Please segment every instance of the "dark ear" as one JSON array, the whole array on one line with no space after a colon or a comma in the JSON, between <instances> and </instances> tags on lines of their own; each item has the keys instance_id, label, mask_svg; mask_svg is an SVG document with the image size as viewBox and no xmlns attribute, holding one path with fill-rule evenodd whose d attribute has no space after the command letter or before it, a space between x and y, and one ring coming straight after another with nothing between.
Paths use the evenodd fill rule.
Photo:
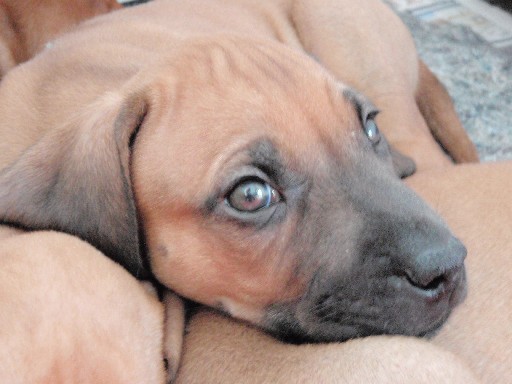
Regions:
<instances>
[{"instance_id":1,"label":"dark ear","mask_svg":"<svg viewBox=\"0 0 512 384\"><path fill-rule=\"evenodd\" d=\"M121 264L137 277L142 277L145 271L140 249L137 216L129 174L130 152L130 143L145 116L147 107L142 93L125 100L119 95L111 94L84 110L81 115L61 128L51 131L22 154L15 163L0 172L0 223L5 223L31 230L49 229L66 232L75 235L92 244L108 256Z\"/></svg>"},{"instance_id":2,"label":"dark ear","mask_svg":"<svg viewBox=\"0 0 512 384\"><path fill-rule=\"evenodd\" d=\"M412 175L416 170L416 166L414 161L409 157L401 153L396 150L389 144L389 149L391 156L391 160L396 174L401 178L405 178Z\"/></svg>"},{"instance_id":3,"label":"dark ear","mask_svg":"<svg viewBox=\"0 0 512 384\"><path fill-rule=\"evenodd\" d=\"M394 148L387 140L385 136L381 133L381 139L375 149L378 155L392 166L394 171L397 176L401 178L405 178L412 175L416 170L416 165L413 159L401 153Z\"/></svg>"},{"instance_id":4,"label":"dark ear","mask_svg":"<svg viewBox=\"0 0 512 384\"><path fill-rule=\"evenodd\" d=\"M418 88L416 92L416 98L417 104L433 136L445 151L456 163L475 162L479 161L477 150L457 115L452 99L443 85L431 71L425 63L419 60L419 77Z\"/></svg>"}]
</instances>

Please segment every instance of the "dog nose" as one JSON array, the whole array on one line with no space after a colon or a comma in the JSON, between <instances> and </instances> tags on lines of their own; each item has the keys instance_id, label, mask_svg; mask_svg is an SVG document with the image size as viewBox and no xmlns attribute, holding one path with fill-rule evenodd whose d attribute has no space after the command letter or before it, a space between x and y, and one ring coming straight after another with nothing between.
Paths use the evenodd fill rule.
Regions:
<instances>
[{"instance_id":1,"label":"dog nose","mask_svg":"<svg viewBox=\"0 0 512 384\"><path fill-rule=\"evenodd\" d=\"M430 247L419 253L416 257L412 258L412 262L405 271L407 281L416 293L427 299L436 300L445 293L450 292L455 288L463 273L464 267L464 262L467 252L466 247L457 239L452 236L446 244L438 244Z\"/></svg>"}]
</instances>

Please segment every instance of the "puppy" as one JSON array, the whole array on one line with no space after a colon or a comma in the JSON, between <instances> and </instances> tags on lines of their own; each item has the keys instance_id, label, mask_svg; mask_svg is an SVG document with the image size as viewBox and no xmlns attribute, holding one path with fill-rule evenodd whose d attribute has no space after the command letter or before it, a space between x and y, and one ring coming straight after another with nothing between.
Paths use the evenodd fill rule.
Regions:
<instances>
[{"instance_id":1,"label":"puppy","mask_svg":"<svg viewBox=\"0 0 512 384\"><path fill-rule=\"evenodd\" d=\"M398 180L412 171L410 164L391 150L376 124L377 108L365 97L345 85L317 62L328 66L322 43L325 34L314 32L309 25L328 6L346 34L335 33L331 38L356 47L361 38L350 34L353 21L347 9L323 3L311 8L308 2L191 1L186 3L168 0L112 13L85 23L55 41L52 46L8 74L0 85L0 222L21 229L52 229L81 237L141 279L152 274L162 285L182 296L255 324L282 339L293 341L338 341L374 334L427 335L439 328L465 295L464 247L434 212ZM378 89L415 105L417 61L412 45L400 44L407 59L382 78L373 78L365 88L382 107L387 106ZM384 65L372 56L360 58L354 52L346 67L359 63L369 79L374 73L362 64ZM427 130L415 138L437 152L439 164L446 160ZM409 41L405 30L383 25L390 33ZM347 82L356 81L348 72Z\"/></svg>"},{"instance_id":2,"label":"puppy","mask_svg":"<svg viewBox=\"0 0 512 384\"><path fill-rule=\"evenodd\" d=\"M164 382L164 367L161 350L163 334L163 310L156 297L151 295L120 266L114 263L92 247L75 237L60 233L36 232L30 234L14 235L0 242L0 382L13 384L44 383L78 383L155 384Z\"/></svg>"},{"instance_id":3,"label":"puppy","mask_svg":"<svg viewBox=\"0 0 512 384\"><path fill-rule=\"evenodd\" d=\"M0 79L11 69L16 65L25 61L32 57L43 48L45 44L58 35L63 33L81 21L122 7L114 0L0 0Z\"/></svg>"}]
</instances>

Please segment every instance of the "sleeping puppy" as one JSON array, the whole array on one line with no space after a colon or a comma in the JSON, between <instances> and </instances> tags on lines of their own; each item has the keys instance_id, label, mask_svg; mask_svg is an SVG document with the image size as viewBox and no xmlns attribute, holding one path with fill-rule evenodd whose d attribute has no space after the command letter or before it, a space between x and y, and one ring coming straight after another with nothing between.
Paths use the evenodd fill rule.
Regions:
<instances>
[{"instance_id":1,"label":"sleeping puppy","mask_svg":"<svg viewBox=\"0 0 512 384\"><path fill-rule=\"evenodd\" d=\"M11 69L16 65L29 59L42 49L49 41L87 18L121 8L119 4L114 0L0 0L0 79Z\"/></svg>"},{"instance_id":2,"label":"sleeping puppy","mask_svg":"<svg viewBox=\"0 0 512 384\"><path fill-rule=\"evenodd\" d=\"M68 33L30 61L9 73L0 85L0 223L22 229L52 229L81 237L141 279L152 274L160 283L181 296L215 308L256 325L287 341L340 341L373 334L428 335L438 329L465 295L464 248L437 215L398 179L412 172L411 163L391 150L376 124L377 108L369 99L345 85L317 62L325 59L320 48L323 36L305 37L308 26L330 3L311 8L309 2L159 1L95 18ZM413 100L418 58L404 45L409 64L399 66L411 76L374 78L366 89L397 95L401 89ZM416 140L433 145L443 164L444 156L426 130ZM331 18L353 19L345 8L331 6ZM331 37L359 49L355 36L336 34ZM340 22L340 30L354 24ZM368 67L366 81L375 74Z\"/></svg>"}]
</instances>

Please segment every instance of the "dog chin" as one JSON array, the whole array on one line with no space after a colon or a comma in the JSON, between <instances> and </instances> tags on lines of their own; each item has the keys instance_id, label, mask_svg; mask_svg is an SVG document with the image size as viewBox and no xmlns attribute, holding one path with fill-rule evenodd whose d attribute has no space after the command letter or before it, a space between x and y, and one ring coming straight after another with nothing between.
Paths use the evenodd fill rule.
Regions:
<instances>
[{"instance_id":1,"label":"dog chin","mask_svg":"<svg viewBox=\"0 0 512 384\"><path fill-rule=\"evenodd\" d=\"M370 320L366 324L362 321L356 325L331 322L324 322L320 319L306 323L302 323L293 318L274 313L267 316L267 321L263 328L275 337L284 342L293 344L342 342L353 339L378 335L397 335L430 338L436 335L450 315L450 310L441 317L434 322L417 328L412 325L402 329L388 328L385 323L380 325L374 324Z\"/></svg>"},{"instance_id":2,"label":"dog chin","mask_svg":"<svg viewBox=\"0 0 512 384\"><path fill-rule=\"evenodd\" d=\"M312 313L311 306L306 300L300 300L294 303L277 304L267 309L266 314L260 326L277 338L285 342L294 344L328 342L342 342L352 339L377 335L398 335L429 338L435 336L446 322L454 308L464 300L467 292L465 274L462 274L457 288L440 302L438 307L431 310L408 308L404 313L383 311L379 314L369 314L363 310L359 313L354 313L350 316L346 315L343 311L335 307L330 308L331 312L329 316L316 316ZM394 306L387 304L388 308Z\"/></svg>"}]
</instances>

